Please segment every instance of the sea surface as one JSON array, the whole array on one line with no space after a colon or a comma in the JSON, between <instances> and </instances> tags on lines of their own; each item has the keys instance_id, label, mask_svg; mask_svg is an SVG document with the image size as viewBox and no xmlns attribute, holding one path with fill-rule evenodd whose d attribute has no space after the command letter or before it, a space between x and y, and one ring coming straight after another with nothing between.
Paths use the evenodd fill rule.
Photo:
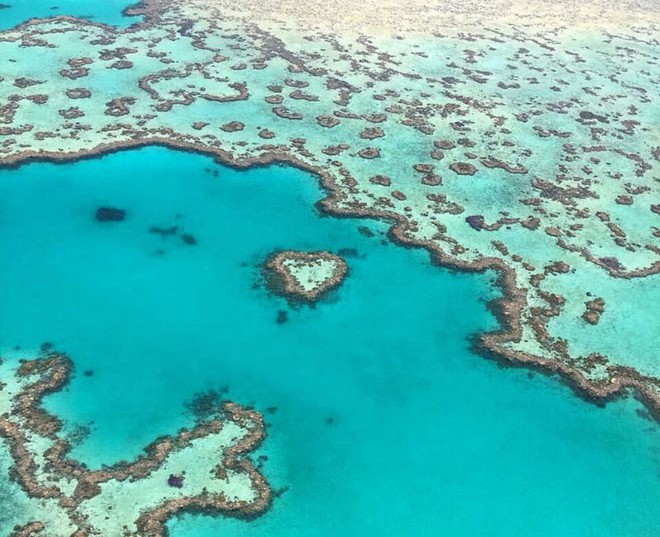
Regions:
<instances>
[{"instance_id":1,"label":"sea surface","mask_svg":"<svg viewBox=\"0 0 660 537\"><path fill-rule=\"evenodd\" d=\"M100 23L123 27L139 22L140 18L123 16L122 12L124 8L137 3L124 0L0 0L0 31L11 28L33 18L46 18L61 15L73 16Z\"/></svg>"},{"instance_id":2,"label":"sea surface","mask_svg":"<svg viewBox=\"0 0 660 537\"><path fill-rule=\"evenodd\" d=\"M385 222L333 218L320 214L314 204L324 196L313 175L289 167L271 166L237 172L206 157L152 146L70 164L33 163L0 172L0 352L19 346L31 357L45 341L70 355L76 367L70 387L46 399L46 407L66 420L67 433L90 427L71 455L94 467L136 457L153 438L192 424L195 418L190 404L198 394L213 391L264 412L269 436L256 454L268 456L261 470L279 494L268 514L250 522L190 515L171 521L172 537L527 535L659 536L657 515L660 511L660 427L644 417L642 405L630 398L600 408L582 401L558 381L519 369L503 368L471 351L470 339L477 333L498 328L485 303L498 296L494 273L460 274L431 265L427 252L394 246L387 238ZM293 307L264 288L259 264L276 249L328 250L345 257L351 273L343 285L314 307ZM122 2L67 2L59 2L60 14L91 15L99 22L130 24L135 20L121 17ZM10 2L14 6L0 11L0 27L51 13L38 2ZM93 216L99 205L123 208L128 214L123 222L98 223ZM176 234L164 237L150 229L177 226ZM14 522L0 516L0 534L5 535ZM197 244L183 242L182 234L193 235Z\"/></svg>"},{"instance_id":3,"label":"sea surface","mask_svg":"<svg viewBox=\"0 0 660 537\"><path fill-rule=\"evenodd\" d=\"M227 397L263 411L270 433L259 454L269 457L262 469L275 489L285 489L268 514L251 522L188 515L170 524L173 536L258 535L509 535L515 532L542 535L655 535L660 504L660 435L657 426L638 415L641 407L635 400L618 401L603 409L581 401L557 381L516 369L504 369L470 351L470 335L497 327L484 302L497 296L493 274L457 274L432 265L426 252L402 248L386 241L386 224L321 216L313 205L323 196L313 176L293 168L273 166L240 172L217 164L209 157L153 147L67 164L34 163L0 173L0 340L5 350L20 344L27 354L47 340L72 357L77 372L68 389L47 399L45 407L66 419L69 432L83 424L91 431L72 454L93 467L135 457L152 439L194 422L189 403L201 392L227 389ZM346 256L351 276L325 301L311 307L292 308L264 288L258 265L273 251L284 248L311 250L326 249ZM103 205L126 209L123 222L99 223L93 213ZM178 226L177 234L165 238L149 231L152 226ZM185 244L180 234L194 235L197 245ZM286 323L276 322L280 310L287 313ZM375 236L365 236L363 225Z\"/></svg>"}]
</instances>

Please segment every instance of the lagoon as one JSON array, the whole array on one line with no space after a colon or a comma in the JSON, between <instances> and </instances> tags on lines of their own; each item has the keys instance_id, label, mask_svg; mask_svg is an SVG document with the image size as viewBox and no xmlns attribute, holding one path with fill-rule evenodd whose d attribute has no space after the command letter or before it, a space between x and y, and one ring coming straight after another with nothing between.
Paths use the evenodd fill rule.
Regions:
<instances>
[{"instance_id":1,"label":"lagoon","mask_svg":"<svg viewBox=\"0 0 660 537\"><path fill-rule=\"evenodd\" d=\"M0 172L0 345L7 356L33 355L46 340L72 357L76 373L69 388L46 399L47 409L66 419L68 431L90 427L72 455L93 467L135 457L153 438L194 422L190 401L211 390L264 412L270 434L256 456L267 455L261 471L280 494L267 514L251 522L188 515L170 523L173 536L260 535L509 535L514 532L543 535L654 535L660 500L660 432L657 424L644 419L641 405L629 398L600 408L581 401L556 380L517 369L503 369L471 351L470 338L480 331L497 329L485 302L499 295L492 274L457 274L431 264L425 251L401 248L387 241L387 223L325 217L313 205L323 196L314 177L295 168L274 166L238 171L218 164L208 157L151 146L70 164L33 163ZM314 307L294 307L267 292L259 265L277 249L327 250L344 257L350 269L347 281ZM100 205L125 209L123 222L98 222L93 216ZM149 231L153 226L178 228L169 237ZM184 233L195 236L194 246L181 240ZM287 322L276 322L283 310Z\"/></svg>"}]
</instances>

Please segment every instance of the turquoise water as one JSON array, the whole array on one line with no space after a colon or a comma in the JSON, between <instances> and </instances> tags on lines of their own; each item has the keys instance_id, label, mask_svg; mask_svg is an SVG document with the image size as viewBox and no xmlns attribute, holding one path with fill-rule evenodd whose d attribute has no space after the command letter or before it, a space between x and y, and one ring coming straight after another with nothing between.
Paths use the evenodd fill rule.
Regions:
<instances>
[{"instance_id":1,"label":"turquoise water","mask_svg":"<svg viewBox=\"0 0 660 537\"><path fill-rule=\"evenodd\" d=\"M122 15L123 8L138 3L127 0L105 0L101 1L79 0L1 0L0 5L0 30L9 29L32 18L46 18L61 15L73 16L90 20L96 22L122 27L126 27L140 21L134 17L126 17Z\"/></svg>"},{"instance_id":2,"label":"turquoise water","mask_svg":"<svg viewBox=\"0 0 660 537\"><path fill-rule=\"evenodd\" d=\"M657 535L657 514L660 508L660 430L639 415L640 405L633 400L618 401L603 409L584 403L555 380L503 368L470 352L469 336L496 326L484 303L497 294L491 275L456 274L431 265L425 252L405 249L386 242L384 223L320 217L313 205L322 196L313 177L292 168L274 167L237 171L216 164L208 157L148 147L67 165L36 163L0 173L0 346L34 349L47 340L72 356L77 373L68 389L46 400L48 409L66 418L68 427L90 425L91 433L73 454L94 467L135 456L152 438L193 422L187 405L198 392L227 387L229 398L264 411L270 434L259 454L269 456L262 469L274 488L288 487L266 515L252 522L189 516L170 522L174 537L377 535ZM262 288L258 264L276 248L328 250L345 255L351 274L344 284L315 308L292 309ZM103 204L127 210L126 220L115 223L96 223L93 212ZM165 238L148 231L153 226L178 226L179 234ZM181 232L193 234L199 243L193 247L181 241ZM289 315L285 324L275 322L281 309ZM369 238L358 230L365 225L375 234Z\"/></svg>"}]
</instances>

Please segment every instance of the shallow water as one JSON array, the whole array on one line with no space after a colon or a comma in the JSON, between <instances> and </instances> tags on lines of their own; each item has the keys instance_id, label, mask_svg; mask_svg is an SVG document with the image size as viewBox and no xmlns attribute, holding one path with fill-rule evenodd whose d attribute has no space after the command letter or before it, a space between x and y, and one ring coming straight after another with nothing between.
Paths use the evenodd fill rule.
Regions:
<instances>
[{"instance_id":1,"label":"shallow water","mask_svg":"<svg viewBox=\"0 0 660 537\"><path fill-rule=\"evenodd\" d=\"M137 17L127 17L122 14L123 9L135 3L128 0L103 0L102 2L86 0L3 0L0 4L0 30L8 29L33 18L46 18L60 15L64 15L87 19L96 22L121 27L125 27L140 21Z\"/></svg>"},{"instance_id":2,"label":"shallow water","mask_svg":"<svg viewBox=\"0 0 660 537\"><path fill-rule=\"evenodd\" d=\"M36 163L0 173L0 340L3 350L19 345L27 351L48 340L73 358L77 373L69 388L47 400L46 408L66 418L68 427L90 425L91 435L72 454L94 467L135 456L152 438L193 422L186 405L199 392L228 386L230 399L258 407L270 425L269 436L259 453L269 457L262 470L275 489L288 488L265 516L251 522L188 516L170 523L173 536L250 535L508 535L515 532L543 535L655 535L660 498L659 428L638 415L641 406L631 399L600 408L582 402L555 380L499 367L469 351L469 336L496 326L484 303L497 294L490 275L455 274L431 265L427 254L386 243L385 224L319 216L313 205L322 196L313 177L292 168L271 167L239 172L216 164L207 157L150 147L67 165ZM277 248L343 251L351 272L345 283L317 307L293 309L263 288L258 265ZM127 219L117 223L96 223L93 212L102 204L126 209ZM178 235L165 238L149 232L150 226L178 226ZM193 247L182 242L181 233L192 233L199 243ZM276 323L279 310L287 311L287 323ZM367 238L358 228L366 225L376 236Z\"/></svg>"}]
</instances>

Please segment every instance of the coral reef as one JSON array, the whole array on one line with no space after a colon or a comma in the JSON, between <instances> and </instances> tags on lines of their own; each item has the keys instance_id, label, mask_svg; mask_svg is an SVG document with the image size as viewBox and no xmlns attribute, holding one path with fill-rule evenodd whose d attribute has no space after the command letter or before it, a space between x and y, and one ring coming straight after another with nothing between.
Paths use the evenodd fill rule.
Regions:
<instances>
[{"instance_id":1,"label":"coral reef","mask_svg":"<svg viewBox=\"0 0 660 537\"><path fill-rule=\"evenodd\" d=\"M22 515L26 523L15 528L14 535L127 535L155 537L165 535L165 522L174 514L192 510L245 518L256 516L269 507L271 494L268 484L244 456L260 443L265 435L263 422L259 414L228 402L223 405L219 417L200 422L191 430L183 429L174 436L161 437L145 448L144 454L130 464L125 462L91 471L83 463L69 458L70 444L58 435L62 425L59 419L43 410L41 402L46 395L62 389L68 381L72 367L70 359L62 354L50 351L42 357L13 364L0 362L0 371L3 382L0 388L0 437L7 442L13 461L10 476L33 501Z\"/></svg>"},{"instance_id":2,"label":"coral reef","mask_svg":"<svg viewBox=\"0 0 660 537\"><path fill-rule=\"evenodd\" d=\"M316 302L327 291L340 285L348 273L348 268L344 260L340 257L325 251L311 252L303 252L286 250L272 255L264 264L269 286L272 290L294 301Z\"/></svg>"}]
</instances>

